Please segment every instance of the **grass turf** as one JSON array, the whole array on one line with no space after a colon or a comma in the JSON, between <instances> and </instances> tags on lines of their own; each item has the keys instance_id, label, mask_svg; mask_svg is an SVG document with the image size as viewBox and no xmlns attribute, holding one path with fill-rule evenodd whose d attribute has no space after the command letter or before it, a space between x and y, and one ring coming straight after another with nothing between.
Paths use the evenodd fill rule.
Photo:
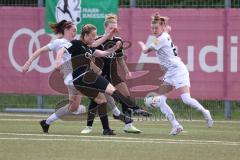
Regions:
<instances>
[{"instance_id":1,"label":"grass turf","mask_svg":"<svg viewBox=\"0 0 240 160\"><path fill-rule=\"evenodd\" d=\"M92 133L88 135L81 135L80 132L84 127L86 123L85 121L56 121L50 128L50 134L46 135L42 133L39 123L40 120L46 118L47 115L29 115L0 114L0 159L11 160L68 160L124 160L128 159L135 160L163 159L172 160L210 160L214 159L223 160L228 159L235 160L239 159L240 147L240 125L239 121L222 121L216 122L213 128L206 128L205 121L181 121L184 127L184 132L177 136L169 136L168 134L171 128L169 123L165 121L136 121L135 126L142 130L143 134L127 134L122 131L124 125L118 121L110 120L110 127L118 134L115 136L102 136L101 131L101 125L97 118L94 124L94 128Z\"/></svg>"}]
</instances>

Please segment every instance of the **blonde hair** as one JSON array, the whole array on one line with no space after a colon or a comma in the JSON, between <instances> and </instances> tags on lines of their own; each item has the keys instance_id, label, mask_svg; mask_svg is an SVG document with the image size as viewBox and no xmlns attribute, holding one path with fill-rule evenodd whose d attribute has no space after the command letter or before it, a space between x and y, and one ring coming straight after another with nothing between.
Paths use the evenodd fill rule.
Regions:
<instances>
[{"instance_id":1,"label":"blonde hair","mask_svg":"<svg viewBox=\"0 0 240 160\"><path fill-rule=\"evenodd\" d=\"M87 24L82 27L80 36L81 40L84 40L84 36L87 35L89 35L93 30L97 30L96 26L95 26L91 24Z\"/></svg>"},{"instance_id":2,"label":"blonde hair","mask_svg":"<svg viewBox=\"0 0 240 160\"><path fill-rule=\"evenodd\" d=\"M154 24L159 23L157 24L163 25L167 25L167 23L169 19L170 18L162 16L157 12L150 18L152 19L151 23Z\"/></svg>"},{"instance_id":3,"label":"blonde hair","mask_svg":"<svg viewBox=\"0 0 240 160\"><path fill-rule=\"evenodd\" d=\"M116 15L112 13L108 14L105 16L104 27L105 25L105 27L109 25L111 23L117 23L117 15Z\"/></svg>"}]
</instances>

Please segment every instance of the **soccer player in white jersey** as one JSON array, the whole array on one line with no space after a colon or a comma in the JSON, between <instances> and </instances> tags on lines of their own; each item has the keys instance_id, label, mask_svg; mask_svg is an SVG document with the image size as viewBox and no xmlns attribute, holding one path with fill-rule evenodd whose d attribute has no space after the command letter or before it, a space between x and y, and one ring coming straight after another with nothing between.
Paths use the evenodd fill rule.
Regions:
<instances>
[{"instance_id":1,"label":"soccer player in white jersey","mask_svg":"<svg viewBox=\"0 0 240 160\"><path fill-rule=\"evenodd\" d=\"M195 99L191 97L190 92L190 84L189 73L185 65L177 54L175 46L174 46L168 31L170 28L167 23L168 18L164 17L161 17L159 13L155 13L152 18L151 26L151 30L153 34L156 38L150 45L151 46L146 46L141 40L139 43L143 52L146 53L151 51L155 51L159 61L161 67L165 72L164 78L160 87L159 91L160 95L158 96L149 97L145 98L145 104L149 106L159 107L161 111L171 123L173 127L169 135L176 135L180 133L183 129L183 128L176 119L173 112L166 102L167 98L167 94L174 89L179 90L181 94L180 96L183 102L188 105L201 112L206 120L208 128L213 126L213 121L210 112L206 109Z\"/></svg>"},{"instance_id":2,"label":"soccer player in white jersey","mask_svg":"<svg viewBox=\"0 0 240 160\"><path fill-rule=\"evenodd\" d=\"M75 39L77 28L76 30L76 25L74 24L70 21L62 20L62 21L58 23L54 23L49 25L50 27L57 36L58 38L54 40L48 44L35 51L22 67L22 72L26 72L28 71L30 66L34 60L42 54L47 52L50 51L55 51L56 53L62 48L68 46L73 39ZM68 114L71 113L78 114L82 113L86 111L85 106L81 105L80 104L82 95L76 90L74 86L70 85L67 85L68 90L69 94L69 99L70 103L60 108L54 113L47 118L47 120L42 120L40 123L44 133L48 133L48 130L51 123L57 120L63 116ZM65 78L66 78L68 74L72 72L71 64L65 64L71 62L71 56L68 52L64 52L60 63L66 65L62 65L61 72L63 73L64 77ZM100 44L106 40L111 35L107 35L97 42L95 43L100 43Z\"/></svg>"}]
</instances>

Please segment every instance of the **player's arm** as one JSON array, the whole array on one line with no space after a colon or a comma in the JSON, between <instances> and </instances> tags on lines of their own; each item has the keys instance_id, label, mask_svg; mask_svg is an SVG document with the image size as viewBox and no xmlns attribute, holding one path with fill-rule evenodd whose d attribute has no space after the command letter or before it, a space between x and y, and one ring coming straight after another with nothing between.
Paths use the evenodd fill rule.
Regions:
<instances>
[{"instance_id":1,"label":"player's arm","mask_svg":"<svg viewBox=\"0 0 240 160\"><path fill-rule=\"evenodd\" d=\"M102 73L102 70L95 64L95 60L94 57L90 63L90 67L93 71L99 75L103 74Z\"/></svg>"},{"instance_id":2,"label":"player's arm","mask_svg":"<svg viewBox=\"0 0 240 160\"><path fill-rule=\"evenodd\" d=\"M62 58L65 50L64 46L63 48L60 49L57 53L57 55L55 63L56 63L55 67L56 69L60 69L61 63Z\"/></svg>"},{"instance_id":3,"label":"player's arm","mask_svg":"<svg viewBox=\"0 0 240 160\"><path fill-rule=\"evenodd\" d=\"M122 44L121 41L119 41L116 43L117 44L113 46L113 47L103 51L101 50L96 49L94 53L94 56L97 57L103 57L107 56L111 54L121 47Z\"/></svg>"},{"instance_id":4,"label":"player's arm","mask_svg":"<svg viewBox=\"0 0 240 160\"><path fill-rule=\"evenodd\" d=\"M148 48L142 41L138 41L139 44L141 48L142 52L147 53L153 50L152 48Z\"/></svg>"},{"instance_id":5,"label":"player's arm","mask_svg":"<svg viewBox=\"0 0 240 160\"><path fill-rule=\"evenodd\" d=\"M109 39L115 35L118 31L118 30L119 29L115 28L113 29L112 29L110 33L106 34L102 37L93 42L94 43L90 46L93 47L97 47L103 43L108 39Z\"/></svg>"},{"instance_id":6,"label":"player's arm","mask_svg":"<svg viewBox=\"0 0 240 160\"><path fill-rule=\"evenodd\" d=\"M38 58L41 54L45 52L50 51L50 49L49 49L48 45L46 45L36 50L25 63L22 67L22 72L27 72L28 71L30 66L34 60Z\"/></svg>"},{"instance_id":7,"label":"player's arm","mask_svg":"<svg viewBox=\"0 0 240 160\"><path fill-rule=\"evenodd\" d=\"M130 72L125 60L124 59L123 55L122 57L118 57L117 60L117 61L120 66L124 71L127 76L131 77L131 72Z\"/></svg>"}]
</instances>

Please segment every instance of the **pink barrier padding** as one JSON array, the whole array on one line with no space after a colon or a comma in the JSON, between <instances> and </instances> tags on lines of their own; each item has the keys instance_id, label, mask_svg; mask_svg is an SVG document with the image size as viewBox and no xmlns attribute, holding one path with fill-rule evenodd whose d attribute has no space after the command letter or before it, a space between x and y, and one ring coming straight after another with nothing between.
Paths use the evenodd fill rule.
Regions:
<instances>
[{"instance_id":1,"label":"pink barrier padding","mask_svg":"<svg viewBox=\"0 0 240 160\"><path fill-rule=\"evenodd\" d=\"M137 42L142 41L146 42L150 32L150 16L157 11L161 14L170 18L169 23L172 28L171 34L174 44L177 46L179 55L187 66L190 72L192 96L201 99L230 99L239 100L240 96L240 76L239 71L240 69L238 52L240 31L240 9L119 9L119 17L120 35L123 39L132 43L131 47L125 50L130 69L135 72L148 69L148 73L140 76L136 76L136 79L129 79L127 82L134 96L144 96L150 91L156 92L158 87L152 87L146 89L147 86L156 86L162 74L159 70L156 57L154 53L147 55L141 54L140 48ZM10 93L53 94L61 94L50 87L49 82L54 66L55 53L47 53L34 63L32 70L25 74L20 73L20 68L28 58L30 54L38 48L47 44L53 37L44 33L44 8L8 7L1 7L0 13L1 23L0 27L1 31L0 38L0 56L1 60L0 67L0 93ZM179 93L173 92L171 95L175 99ZM145 87L146 92L141 88L141 85ZM60 80L58 76L56 83Z\"/></svg>"}]
</instances>

